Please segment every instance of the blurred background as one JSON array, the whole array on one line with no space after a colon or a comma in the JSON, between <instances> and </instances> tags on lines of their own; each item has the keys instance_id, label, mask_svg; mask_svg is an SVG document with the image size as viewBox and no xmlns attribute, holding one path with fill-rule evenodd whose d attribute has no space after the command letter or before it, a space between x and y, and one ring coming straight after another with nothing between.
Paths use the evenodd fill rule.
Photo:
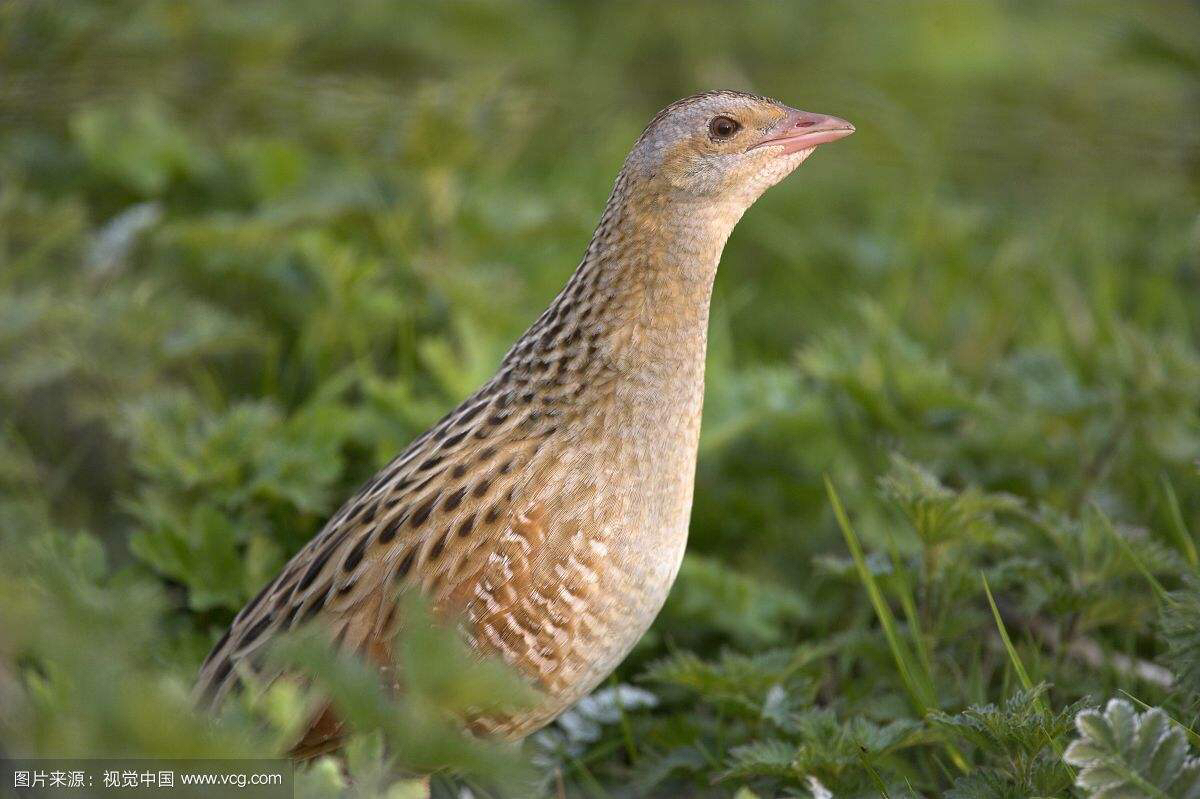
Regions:
<instances>
[{"instance_id":1,"label":"blurred background","mask_svg":"<svg viewBox=\"0 0 1200 799\"><path fill-rule=\"evenodd\" d=\"M0 5L0 738L11 754L180 754L275 752L297 712L295 696L236 710L214 726L191 717L185 696L199 662L235 612L369 475L485 379L578 263L626 152L651 115L674 99L712 87L748 90L853 121L859 133L819 153L749 212L728 243L714 293L703 438L688 561L664 614L594 706L514 753L450 740L429 758L484 780L501 759L553 796L820 795L811 778L843 795L935 795L984 778L1060 796L1074 777L1057 758L1072 732L1066 710L1128 691L1187 725L1195 717L1200 657L1188 611L1200 518L1200 7L1190 2L647 3L437 2L59 2L12 0ZM1049 732L1014 758L1001 744L967 740L936 717L1015 695ZM316 795L392 788L382 774L398 731L384 729L355 750L356 788L326 766L305 785ZM1019 662L1048 693L1022 692ZM825 475L850 516L837 524ZM1001 647L997 618L1006 619L1016 649ZM1146 680L1137 663L1168 669L1166 679ZM993 615L980 574L998 598Z\"/></svg>"}]
</instances>

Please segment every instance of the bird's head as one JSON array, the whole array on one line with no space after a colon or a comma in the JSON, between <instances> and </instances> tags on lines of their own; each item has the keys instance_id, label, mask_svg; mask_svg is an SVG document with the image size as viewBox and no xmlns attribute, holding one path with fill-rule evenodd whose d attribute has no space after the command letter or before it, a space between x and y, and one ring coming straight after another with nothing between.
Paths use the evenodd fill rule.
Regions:
<instances>
[{"instance_id":1,"label":"bird's head","mask_svg":"<svg viewBox=\"0 0 1200 799\"><path fill-rule=\"evenodd\" d=\"M735 91L715 91L695 95L673 103L653 118L629 155L623 168L627 179L655 195L684 200L689 199L740 206L743 211L768 188L783 179L811 155L818 145L843 138L854 132L854 126L841 118L796 110L772 99Z\"/></svg>"}]
</instances>

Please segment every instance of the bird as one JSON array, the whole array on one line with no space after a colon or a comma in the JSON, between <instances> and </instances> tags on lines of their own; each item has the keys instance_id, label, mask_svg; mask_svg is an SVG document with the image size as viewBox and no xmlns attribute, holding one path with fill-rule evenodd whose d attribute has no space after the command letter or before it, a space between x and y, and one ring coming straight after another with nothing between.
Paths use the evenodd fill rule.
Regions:
<instances>
[{"instance_id":1,"label":"bird","mask_svg":"<svg viewBox=\"0 0 1200 799\"><path fill-rule=\"evenodd\" d=\"M520 711L484 713L464 722L476 734L517 740L544 726L597 686L618 666L657 616L680 569L688 533L700 432L708 322L713 283L725 243L742 215L761 195L807 160L818 146L853 134L855 127L839 117L800 111L768 97L721 89L674 101L651 119L623 163L587 250L563 289L506 354L493 377L378 471L237 615L201 667L194 694L200 706L218 706L276 636L305 624L323 624L334 648L358 654L377 665L385 682L392 663L390 647L402 623L401 591L418 590L437 618L454 619L472 653L505 661L536 690L536 701ZM338 749L350 732L329 706L313 717L290 755L303 760Z\"/></svg>"}]
</instances>

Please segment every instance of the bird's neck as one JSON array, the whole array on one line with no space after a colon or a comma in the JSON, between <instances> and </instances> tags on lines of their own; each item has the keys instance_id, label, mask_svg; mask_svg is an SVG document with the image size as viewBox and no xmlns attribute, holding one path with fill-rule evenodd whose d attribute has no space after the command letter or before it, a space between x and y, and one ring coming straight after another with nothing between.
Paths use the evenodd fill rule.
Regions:
<instances>
[{"instance_id":1,"label":"bird's neck","mask_svg":"<svg viewBox=\"0 0 1200 799\"><path fill-rule=\"evenodd\" d=\"M499 387L514 384L522 391L569 405L614 401L621 407L694 417L694 426L698 429L711 292L721 252L729 235L744 209L730 205L696 203L646 192L631 192L619 180L580 266L550 306L510 351L497 378Z\"/></svg>"},{"instance_id":2,"label":"bird's neck","mask_svg":"<svg viewBox=\"0 0 1200 799\"><path fill-rule=\"evenodd\" d=\"M660 372L666 378L697 369L701 379L712 288L722 250L743 210L732 205L688 200L642 192L623 191L618 183L582 262L548 313L559 313L596 337L597 353L619 372Z\"/></svg>"}]
</instances>

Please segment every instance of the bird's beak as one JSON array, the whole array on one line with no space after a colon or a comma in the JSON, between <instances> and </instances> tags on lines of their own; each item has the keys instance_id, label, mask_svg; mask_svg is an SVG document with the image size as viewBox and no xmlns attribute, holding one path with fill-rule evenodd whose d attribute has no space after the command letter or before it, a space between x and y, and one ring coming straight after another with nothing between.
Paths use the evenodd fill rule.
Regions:
<instances>
[{"instance_id":1,"label":"bird's beak","mask_svg":"<svg viewBox=\"0 0 1200 799\"><path fill-rule=\"evenodd\" d=\"M795 110L791 110L784 119L768 132L764 138L747 149L752 150L764 147L782 147L778 155L786 155L844 138L855 132L855 127L847 121L837 117Z\"/></svg>"}]
</instances>

